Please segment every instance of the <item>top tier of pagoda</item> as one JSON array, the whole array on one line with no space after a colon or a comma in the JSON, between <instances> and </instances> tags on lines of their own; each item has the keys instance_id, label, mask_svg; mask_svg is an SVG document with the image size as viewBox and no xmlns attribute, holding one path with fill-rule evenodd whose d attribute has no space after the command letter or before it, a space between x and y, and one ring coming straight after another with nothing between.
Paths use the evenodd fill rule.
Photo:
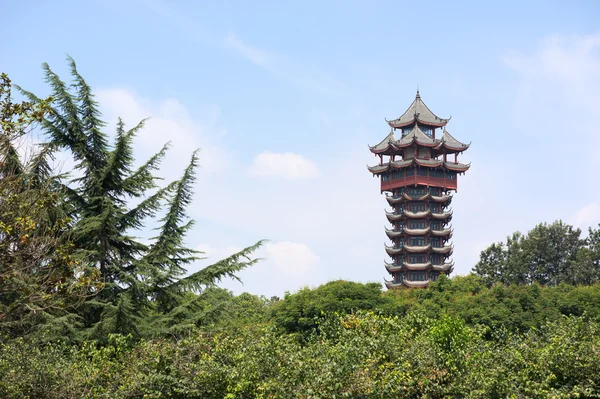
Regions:
<instances>
[{"instance_id":1,"label":"top tier of pagoda","mask_svg":"<svg viewBox=\"0 0 600 399\"><path fill-rule=\"evenodd\" d=\"M379 155L392 155L400 151L404 148L410 147L415 144L426 147L430 147L431 151L429 157L434 158L439 155L460 153L468 149L470 144L464 144L454 138L445 128L450 118L446 119L440 118L433 113L423 102L417 90L416 98L405 112L398 118L391 121L387 121L391 128L391 132L377 145L369 147L372 152ZM436 138L436 128L444 127L440 138ZM402 130L402 136L398 140L394 135L394 130Z\"/></svg>"},{"instance_id":2,"label":"top tier of pagoda","mask_svg":"<svg viewBox=\"0 0 600 399\"><path fill-rule=\"evenodd\" d=\"M450 119L442 119L435 115L422 101L418 89L417 91L416 98L403 115L396 119L391 121L387 121L392 128L400 128L414 124L415 122L434 127L442 127L446 125Z\"/></svg>"}]
</instances>

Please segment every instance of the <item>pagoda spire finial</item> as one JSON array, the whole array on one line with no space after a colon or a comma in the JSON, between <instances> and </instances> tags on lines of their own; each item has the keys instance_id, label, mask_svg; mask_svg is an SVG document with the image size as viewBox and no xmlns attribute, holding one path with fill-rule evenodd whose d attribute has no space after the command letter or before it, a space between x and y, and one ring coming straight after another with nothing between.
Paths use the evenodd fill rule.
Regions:
<instances>
[{"instance_id":1,"label":"pagoda spire finial","mask_svg":"<svg viewBox=\"0 0 600 399\"><path fill-rule=\"evenodd\" d=\"M416 98L420 98L419 88L418 84L417 87Z\"/></svg>"}]
</instances>

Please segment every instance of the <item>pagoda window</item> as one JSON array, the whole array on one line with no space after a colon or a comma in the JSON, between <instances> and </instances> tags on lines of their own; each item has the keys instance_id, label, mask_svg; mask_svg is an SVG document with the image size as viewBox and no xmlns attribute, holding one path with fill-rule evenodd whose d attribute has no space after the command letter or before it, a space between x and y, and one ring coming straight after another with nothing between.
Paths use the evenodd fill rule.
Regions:
<instances>
[{"instance_id":1,"label":"pagoda window","mask_svg":"<svg viewBox=\"0 0 600 399\"><path fill-rule=\"evenodd\" d=\"M404 259L404 257L400 255L396 257L396 265L401 265L403 263Z\"/></svg>"},{"instance_id":2,"label":"pagoda window","mask_svg":"<svg viewBox=\"0 0 600 399\"><path fill-rule=\"evenodd\" d=\"M425 281L426 279L426 273L423 271L414 271L410 273L410 280L413 281Z\"/></svg>"},{"instance_id":3,"label":"pagoda window","mask_svg":"<svg viewBox=\"0 0 600 399\"><path fill-rule=\"evenodd\" d=\"M438 254L431 254L430 256L430 260L432 264L438 265L441 264L440 255Z\"/></svg>"},{"instance_id":4,"label":"pagoda window","mask_svg":"<svg viewBox=\"0 0 600 399\"><path fill-rule=\"evenodd\" d=\"M411 255L410 258L410 263L412 264L421 263L425 263L425 255Z\"/></svg>"},{"instance_id":5,"label":"pagoda window","mask_svg":"<svg viewBox=\"0 0 600 399\"><path fill-rule=\"evenodd\" d=\"M439 237L431 237L430 241L430 245L431 243L432 247L434 247L438 248L441 247L441 242Z\"/></svg>"},{"instance_id":6,"label":"pagoda window","mask_svg":"<svg viewBox=\"0 0 600 399\"><path fill-rule=\"evenodd\" d=\"M440 169L432 169L430 172L430 176L432 177L439 178L443 178L444 176L444 171Z\"/></svg>"},{"instance_id":7,"label":"pagoda window","mask_svg":"<svg viewBox=\"0 0 600 399\"><path fill-rule=\"evenodd\" d=\"M406 176L413 176L415 173L415 169L413 168L408 168L406 171Z\"/></svg>"},{"instance_id":8,"label":"pagoda window","mask_svg":"<svg viewBox=\"0 0 600 399\"><path fill-rule=\"evenodd\" d=\"M434 271L430 272L430 280L435 281L438 279L439 273L437 272L432 272Z\"/></svg>"},{"instance_id":9,"label":"pagoda window","mask_svg":"<svg viewBox=\"0 0 600 399\"><path fill-rule=\"evenodd\" d=\"M414 229L424 229L425 227L425 221L423 220L414 220L416 221L411 221L411 228Z\"/></svg>"},{"instance_id":10,"label":"pagoda window","mask_svg":"<svg viewBox=\"0 0 600 399\"><path fill-rule=\"evenodd\" d=\"M456 180L456 172L452 171L447 171L446 174L446 178L450 180Z\"/></svg>"},{"instance_id":11,"label":"pagoda window","mask_svg":"<svg viewBox=\"0 0 600 399\"><path fill-rule=\"evenodd\" d=\"M411 127L406 128L402 129L402 137L403 137L407 135L411 132L413 128Z\"/></svg>"},{"instance_id":12,"label":"pagoda window","mask_svg":"<svg viewBox=\"0 0 600 399\"><path fill-rule=\"evenodd\" d=\"M394 276L394 283L402 283L402 282L405 278L405 273L395 273Z\"/></svg>"},{"instance_id":13,"label":"pagoda window","mask_svg":"<svg viewBox=\"0 0 600 399\"><path fill-rule=\"evenodd\" d=\"M399 248L405 245L406 242L405 239L401 238L400 240L399 238L396 242L397 247Z\"/></svg>"},{"instance_id":14,"label":"pagoda window","mask_svg":"<svg viewBox=\"0 0 600 399\"><path fill-rule=\"evenodd\" d=\"M424 126L419 129L429 137L432 137L433 133L433 129L430 127L429 127Z\"/></svg>"},{"instance_id":15,"label":"pagoda window","mask_svg":"<svg viewBox=\"0 0 600 399\"><path fill-rule=\"evenodd\" d=\"M433 230L438 230L440 229L440 225L439 221L431 221L430 224L430 228Z\"/></svg>"},{"instance_id":16,"label":"pagoda window","mask_svg":"<svg viewBox=\"0 0 600 399\"><path fill-rule=\"evenodd\" d=\"M411 237L410 240L410 245L413 246L425 246L425 238L423 237Z\"/></svg>"},{"instance_id":17,"label":"pagoda window","mask_svg":"<svg viewBox=\"0 0 600 399\"><path fill-rule=\"evenodd\" d=\"M429 190L430 194L433 195L439 196L441 194L440 191L441 191L440 188L434 187L430 187ZM432 174L437 171L435 170L431 170L430 172L430 176L432 177L436 177Z\"/></svg>"},{"instance_id":18,"label":"pagoda window","mask_svg":"<svg viewBox=\"0 0 600 399\"><path fill-rule=\"evenodd\" d=\"M396 179L405 177L404 176L404 170L393 170L391 173L391 179Z\"/></svg>"},{"instance_id":19,"label":"pagoda window","mask_svg":"<svg viewBox=\"0 0 600 399\"><path fill-rule=\"evenodd\" d=\"M417 170L418 175L421 176L427 176L427 168L418 167Z\"/></svg>"},{"instance_id":20,"label":"pagoda window","mask_svg":"<svg viewBox=\"0 0 600 399\"><path fill-rule=\"evenodd\" d=\"M431 204L430 206L430 210L435 213L441 212L440 211L440 205L438 204Z\"/></svg>"},{"instance_id":21,"label":"pagoda window","mask_svg":"<svg viewBox=\"0 0 600 399\"><path fill-rule=\"evenodd\" d=\"M411 211L414 212L420 212L425 211L425 204L421 202L419 203L415 203L411 204Z\"/></svg>"},{"instance_id":22,"label":"pagoda window","mask_svg":"<svg viewBox=\"0 0 600 399\"><path fill-rule=\"evenodd\" d=\"M425 194L425 188L423 187L411 187L408 189L409 195L421 195L421 196Z\"/></svg>"}]
</instances>

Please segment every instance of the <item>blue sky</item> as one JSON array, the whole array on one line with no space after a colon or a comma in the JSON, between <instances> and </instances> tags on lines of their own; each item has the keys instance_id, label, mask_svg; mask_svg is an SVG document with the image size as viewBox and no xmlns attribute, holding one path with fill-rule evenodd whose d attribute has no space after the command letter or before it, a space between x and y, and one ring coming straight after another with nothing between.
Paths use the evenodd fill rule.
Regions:
<instances>
[{"instance_id":1,"label":"blue sky","mask_svg":"<svg viewBox=\"0 0 600 399\"><path fill-rule=\"evenodd\" d=\"M40 65L43 61L67 78L66 53L74 57L81 73L95 89L107 121L113 125L118 115L131 125L146 116L152 117L135 147L140 161L171 139L174 146L160 173L167 178L177 178L194 148L202 148L197 197L190 212L198 224L188 245L205 251L209 259L193 266L194 270L264 238L272 240L258 255L266 260L241 274L244 285L229 280L222 285L236 292L275 295L339 278L383 282L386 202L364 165L377 162L367 149L389 133L384 118L397 118L413 100L418 84L424 102L440 117L453 116L447 129L460 140L474 143L460 159L473 164L471 170L459 180L459 189L453 201L456 274L468 274L482 249L516 230L527 231L536 224L561 219L585 229L600 223L600 197L597 119L600 102L600 5L594 1L505 1L493 6L480 2L329 1L325 2L210 2L151 0L113 1L6 1L2 6L0 69L8 73L14 82L36 93L47 94Z\"/></svg>"}]
</instances>

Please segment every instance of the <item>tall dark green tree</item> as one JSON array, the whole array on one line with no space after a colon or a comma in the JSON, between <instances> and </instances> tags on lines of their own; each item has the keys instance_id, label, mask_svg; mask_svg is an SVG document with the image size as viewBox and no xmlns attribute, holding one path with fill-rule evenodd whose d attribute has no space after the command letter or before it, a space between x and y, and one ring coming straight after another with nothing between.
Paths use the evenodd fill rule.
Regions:
<instances>
[{"instance_id":1,"label":"tall dark green tree","mask_svg":"<svg viewBox=\"0 0 600 399\"><path fill-rule=\"evenodd\" d=\"M40 332L40 326L65 335L64 324L71 325L73 318L68 309L76 305L99 289L95 278L97 274L78 261L77 253L70 240L71 227L64 212L62 192L58 189L60 176L54 176L50 167L53 147L49 145L36 146L27 142L27 135L34 126L43 119L49 101L31 102L15 102L11 95L11 82L7 75L1 74L0 79L0 335L28 335Z\"/></svg>"},{"instance_id":2,"label":"tall dark green tree","mask_svg":"<svg viewBox=\"0 0 600 399\"><path fill-rule=\"evenodd\" d=\"M594 230L590 229L589 239L582 239L581 230L560 221L550 224L543 223L536 225L526 236L518 232L507 238L506 243L496 243L481 252L480 259L473 270L489 285L499 282L505 284L530 284L535 283L554 286L561 283L572 284L591 284L597 281L600 275L598 265L598 235Z\"/></svg>"},{"instance_id":3,"label":"tall dark green tree","mask_svg":"<svg viewBox=\"0 0 600 399\"><path fill-rule=\"evenodd\" d=\"M188 302L185 292L197 292L227 276L234 277L236 272L257 262L249 257L263 242L258 243L239 252L231 257L184 278L185 266L198 259L198 252L186 247L183 240L194 224L186 215L186 209L191 203L198 159L195 151L181 179L159 188L156 172L168 149L168 144L139 167L134 167L133 145L136 134L144 127L144 119L129 130L120 118L117 123L116 134L112 144L103 129L106 124L102 119L91 88L79 74L74 60L69 58L72 82L69 86L44 63L43 68L54 99L47 118L42 122L49 139L49 145L69 152L74 160L76 177L67 182L64 188L70 204L69 212L73 222L73 238L75 245L83 251L85 262L98 269L106 287L92 300L86 302L81 314L88 332L94 337L104 337L111 332L140 334L150 315L169 313ZM149 246L133 235L159 214L164 214L157 235ZM22 91L34 102L41 100L30 92ZM191 310L184 315L192 317ZM135 199L138 205L131 205Z\"/></svg>"}]
</instances>

